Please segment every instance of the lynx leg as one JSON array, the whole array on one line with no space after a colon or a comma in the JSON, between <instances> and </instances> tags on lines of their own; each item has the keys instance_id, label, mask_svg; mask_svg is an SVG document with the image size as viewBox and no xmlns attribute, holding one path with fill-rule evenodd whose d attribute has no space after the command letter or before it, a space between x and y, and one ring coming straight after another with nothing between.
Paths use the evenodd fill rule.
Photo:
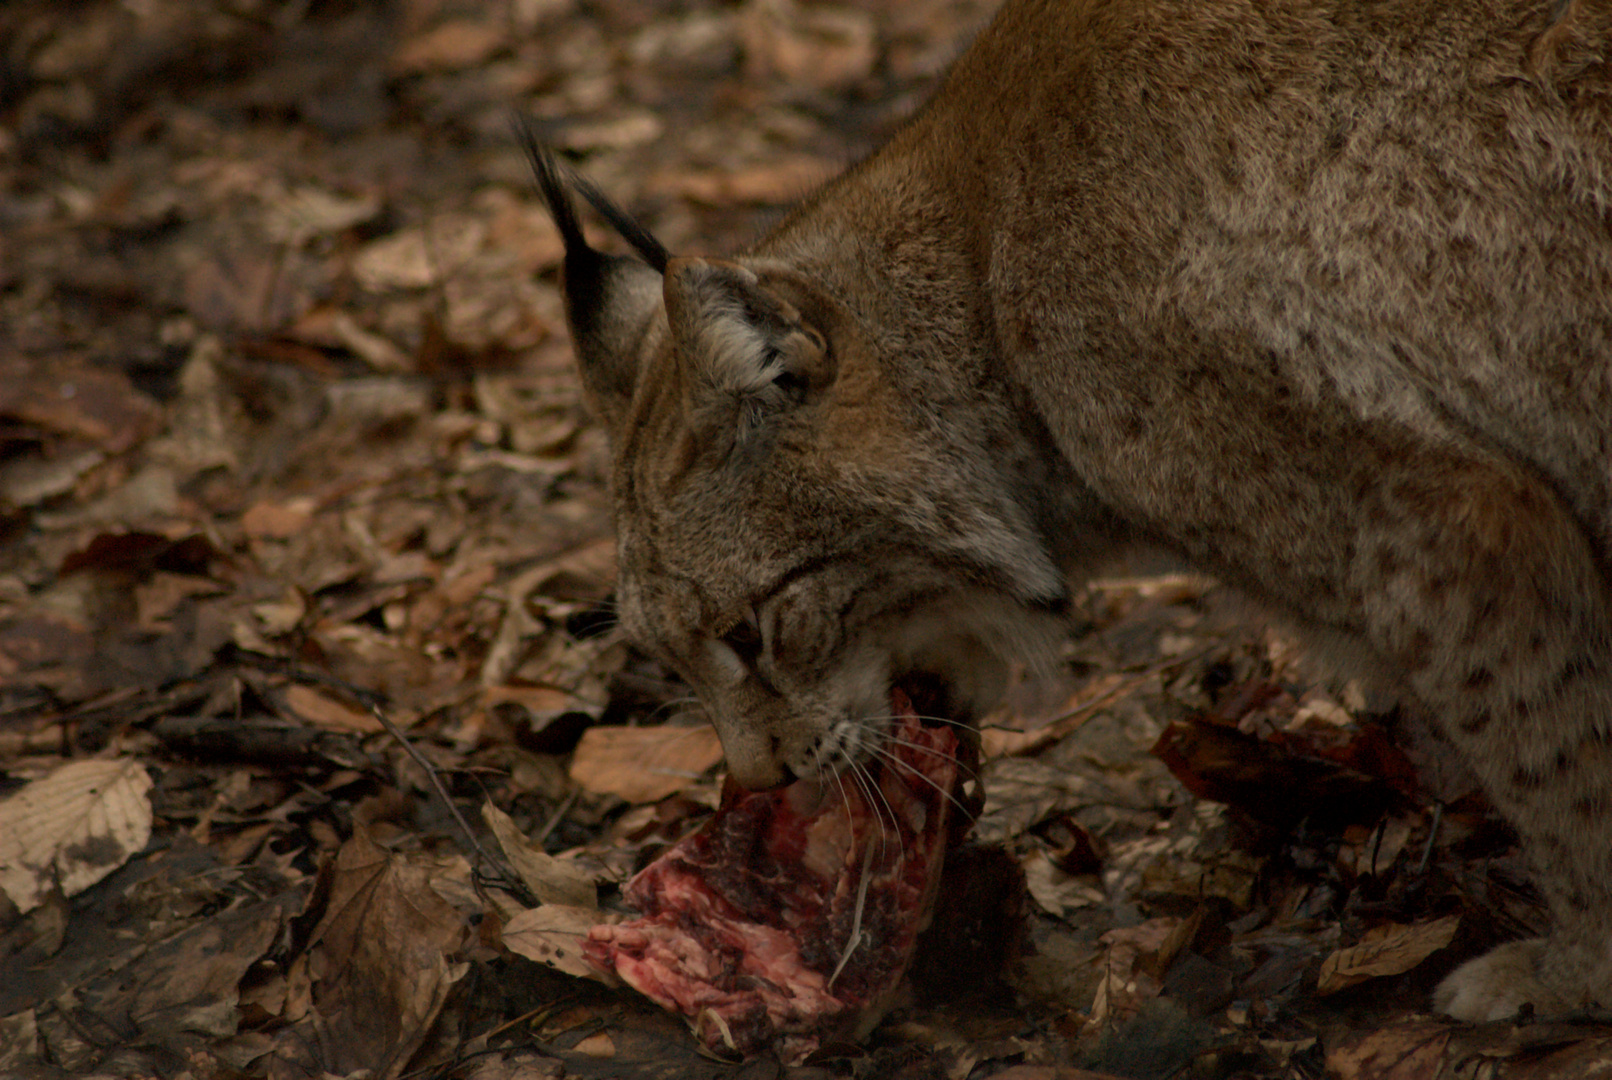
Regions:
<instances>
[{"instance_id":1,"label":"lynx leg","mask_svg":"<svg viewBox=\"0 0 1612 1080\"><path fill-rule=\"evenodd\" d=\"M1612 1006L1612 620L1607 579L1583 529L1547 485L1504 464L1466 462L1433 470L1424 459L1416 470L1374 486L1364 508L1377 526L1360 533L1355 571L1367 621L1366 637L1408 671L1411 682L1522 838L1555 921L1551 939L1509 944L1458 969L1438 990L1437 1007L1463 1019L1481 1021L1511 1016L1526 1003L1542 1014L1587 1005Z\"/></svg>"}]
</instances>

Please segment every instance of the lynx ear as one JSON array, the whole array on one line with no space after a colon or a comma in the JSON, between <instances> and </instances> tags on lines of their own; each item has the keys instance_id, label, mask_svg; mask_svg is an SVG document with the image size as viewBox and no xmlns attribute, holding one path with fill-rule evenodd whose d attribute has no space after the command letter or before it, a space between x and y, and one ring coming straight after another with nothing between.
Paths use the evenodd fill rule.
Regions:
<instances>
[{"instance_id":1,"label":"lynx ear","mask_svg":"<svg viewBox=\"0 0 1612 1080\"><path fill-rule=\"evenodd\" d=\"M516 135L521 139L565 249L562 277L566 313L586 395L614 437L620 428L635 391L652 330L661 312L662 282L669 256L659 241L588 182L565 171L550 151L538 144L527 126L517 122ZM635 249L643 259L603 254L589 246L580 227L571 191L574 187Z\"/></svg>"},{"instance_id":2,"label":"lynx ear","mask_svg":"<svg viewBox=\"0 0 1612 1080\"><path fill-rule=\"evenodd\" d=\"M769 281L740 263L715 259L679 258L670 260L665 277L664 301L675 349L692 369L687 385L694 398L690 404L707 418L720 437L732 439L736 450L754 450L773 428L771 420L811 400L834 379L834 362L823 327L800 309L809 299L798 282Z\"/></svg>"}]
</instances>

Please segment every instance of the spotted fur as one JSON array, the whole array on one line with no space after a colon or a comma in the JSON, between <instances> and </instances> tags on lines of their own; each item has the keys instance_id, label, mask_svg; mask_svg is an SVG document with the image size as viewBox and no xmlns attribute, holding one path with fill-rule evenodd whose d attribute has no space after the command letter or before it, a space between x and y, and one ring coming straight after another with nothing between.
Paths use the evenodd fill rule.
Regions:
<instances>
[{"instance_id":1,"label":"spotted fur","mask_svg":"<svg viewBox=\"0 0 1612 1080\"><path fill-rule=\"evenodd\" d=\"M893 682L922 672L946 683L959 712L990 702L1005 663L1048 649L1070 579L1126 543L1158 544L1337 640L1428 708L1522 836L1556 920L1552 939L1513 945L1461 968L1439 992L1439 1007L1473 1020L1612 1000L1612 381L1612 0L1009 0L929 103L886 147L817 192L751 250L732 259L670 257L590 188L584 193L648 260L608 259L586 247L559 169L533 150L568 248L565 283L584 385L612 434L622 617L630 633L684 674L709 706L735 778L754 787L844 766L874 753Z\"/></svg>"}]
</instances>

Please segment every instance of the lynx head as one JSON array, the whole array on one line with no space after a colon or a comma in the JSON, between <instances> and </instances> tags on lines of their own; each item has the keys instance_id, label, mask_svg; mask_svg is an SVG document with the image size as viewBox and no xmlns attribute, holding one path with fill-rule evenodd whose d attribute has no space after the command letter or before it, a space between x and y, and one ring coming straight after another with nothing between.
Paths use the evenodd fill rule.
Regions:
<instances>
[{"instance_id":1,"label":"lynx head","mask_svg":"<svg viewBox=\"0 0 1612 1080\"><path fill-rule=\"evenodd\" d=\"M837 771L876 754L896 684L906 687L921 711L954 718L974 715L999 693L1006 659L1046 648L1065 602L1065 585L1032 518L995 473L1013 443L1002 407L926 379L896 327L871 330L859 307L786 259L674 258L642 228L527 139L528 151L566 247L563 277L567 313L586 396L609 430L618 547L620 619L631 638L689 680L712 716L734 778L752 788ZM570 192L574 187L632 244L641 259L598 253L583 238Z\"/></svg>"}]
</instances>

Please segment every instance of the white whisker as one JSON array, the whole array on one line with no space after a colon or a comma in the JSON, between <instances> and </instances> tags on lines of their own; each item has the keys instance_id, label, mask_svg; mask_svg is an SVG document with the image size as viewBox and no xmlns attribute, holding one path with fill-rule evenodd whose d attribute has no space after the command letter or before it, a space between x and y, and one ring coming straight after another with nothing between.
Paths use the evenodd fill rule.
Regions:
<instances>
[{"instance_id":1,"label":"white whisker","mask_svg":"<svg viewBox=\"0 0 1612 1080\"><path fill-rule=\"evenodd\" d=\"M880 863L884 863L892 829L899 831L899 823L894 810L878 785L876 779L866 766L854 761L849 763L848 769L854 781L862 792L871 814L879 829Z\"/></svg>"},{"instance_id":2,"label":"white whisker","mask_svg":"<svg viewBox=\"0 0 1612 1080\"><path fill-rule=\"evenodd\" d=\"M969 811L958 798L921 770L900 759L898 755L882 748L875 752L880 759L911 774L921 780L942 795L962 813L972 817Z\"/></svg>"}]
</instances>

